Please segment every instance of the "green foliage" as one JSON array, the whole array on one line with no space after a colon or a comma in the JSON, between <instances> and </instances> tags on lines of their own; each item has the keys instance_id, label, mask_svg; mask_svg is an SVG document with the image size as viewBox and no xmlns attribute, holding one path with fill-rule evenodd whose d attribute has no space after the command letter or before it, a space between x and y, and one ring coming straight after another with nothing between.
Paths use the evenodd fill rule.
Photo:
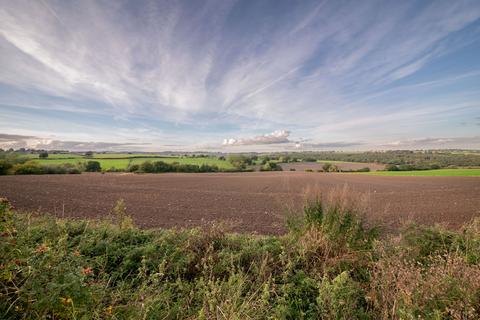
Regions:
<instances>
[{"instance_id":1,"label":"green foliage","mask_svg":"<svg viewBox=\"0 0 480 320\"><path fill-rule=\"evenodd\" d=\"M200 165L173 163L168 163L161 161L155 161L153 162L147 161L142 163L138 166L136 165L130 166L128 170L131 172L156 173L176 172L193 173L218 172L219 168L215 166L204 164Z\"/></svg>"},{"instance_id":2,"label":"green foliage","mask_svg":"<svg viewBox=\"0 0 480 320\"><path fill-rule=\"evenodd\" d=\"M480 218L458 231L451 231L438 227L408 226L396 239L378 238L373 229L364 225L357 210L337 202L312 201L305 206L304 215L298 218L298 227L282 236L268 236L229 234L218 224L196 229L142 230L134 226L124 201L118 201L108 219L101 221L60 220L50 216L35 216L16 212L6 199L0 199L0 319L107 319L412 319L478 319L480 284Z\"/></svg>"},{"instance_id":3,"label":"green foliage","mask_svg":"<svg viewBox=\"0 0 480 320\"><path fill-rule=\"evenodd\" d=\"M333 151L315 152L293 153L288 154L297 158L305 162L312 161L335 161L352 162L377 163L399 165L413 165L419 168L424 167L431 167L431 169L440 168L446 168L452 166L466 167L473 166L480 166L480 157L478 151L473 151L467 152L448 150L421 150L417 151L405 150L395 150L391 151L377 151L355 152L337 152ZM282 156L286 154L276 154Z\"/></svg>"},{"instance_id":4,"label":"green foliage","mask_svg":"<svg viewBox=\"0 0 480 320\"><path fill-rule=\"evenodd\" d=\"M5 159L0 159L0 175L7 175L9 171L13 166L13 164L9 161Z\"/></svg>"},{"instance_id":5,"label":"green foliage","mask_svg":"<svg viewBox=\"0 0 480 320\"><path fill-rule=\"evenodd\" d=\"M327 162L322 166L322 170L325 172L339 172L340 170L336 165Z\"/></svg>"},{"instance_id":6,"label":"green foliage","mask_svg":"<svg viewBox=\"0 0 480 320\"><path fill-rule=\"evenodd\" d=\"M23 164L17 164L13 166L12 171L15 174L19 175L38 174L44 174L44 169L41 165L34 161L29 161Z\"/></svg>"},{"instance_id":7,"label":"green foliage","mask_svg":"<svg viewBox=\"0 0 480 320\"><path fill-rule=\"evenodd\" d=\"M268 162L259 169L262 171L282 171L282 167L275 162L271 161Z\"/></svg>"},{"instance_id":8,"label":"green foliage","mask_svg":"<svg viewBox=\"0 0 480 320\"><path fill-rule=\"evenodd\" d=\"M49 155L48 152L44 151L45 152L40 152L39 154L39 158L43 159L48 158Z\"/></svg>"},{"instance_id":9,"label":"green foliage","mask_svg":"<svg viewBox=\"0 0 480 320\"><path fill-rule=\"evenodd\" d=\"M88 172L100 172L102 168L101 167L100 163L97 161L87 161L85 165L85 171Z\"/></svg>"},{"instance_id":10,"label":"green foliage","mask_svg":"<svg viewBox=\"0 0 480 320\"><path fill-rule=\"evenodd\" d=\"M317 298L317 302L319 311L319 318L326 319L364 319L369 318L365 309L367 306L365 299L365 294L358 283L353 280L345 270L332 280L325 276L320 284L319 294Z\"/></svg>"},{"instance_id":11,"label":"green foliage","mask_svg":"<svg viewBox=\"0 0 480 320\"><path fill-rule=\"evenodd\" d=\"M420 163L416 164L402 164L398 165L394 164L390 164L386 165L385 170L388 171L404 171L425 170L436 170L441 168L439 164L433 163Z\"/></svg>"},{"instance_id":12,"label":"green foliage","mask_svg":"<svg viewBox=\"0 0 480 320\"><path fill-rule=\"evenodd\" d=\"M229 155L227 159L232 165L235 168L239 170L241 170L246 169L247 165L251 165L252 164L252 160L246 156L242 155Z\"/></svg>"}]
</instances>

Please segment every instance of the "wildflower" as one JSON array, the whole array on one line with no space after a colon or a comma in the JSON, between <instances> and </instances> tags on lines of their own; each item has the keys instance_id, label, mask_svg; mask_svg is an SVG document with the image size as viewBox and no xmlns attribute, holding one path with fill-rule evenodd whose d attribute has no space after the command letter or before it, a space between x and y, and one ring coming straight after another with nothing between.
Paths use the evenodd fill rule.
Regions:
<instances>
[{"instance_id":1,"label":"wildflower","mask_svg":"<svg viewBox=\"0 0 480 320\"><path fill-rule=\"evenodd\" d=\"M73 254L75 255L73 256L79 257L80 256L80 252L77 250L75 250Z\"/></svg>"},{"instance_id":2,"label":"wildflower","mask_svg":"<svg viewBox=\"0 0 480 320\"><path fill-rule=\"evenodd\" d=\"M45 245L41 244L43 245L38 246L35 250L35 253L46 253L44 252L48 251L49 248Z\"/></svg>"},{"instance_id":3,"label":"wildflower","mask_svg":"<svg viewBox=\"0 0 480 320\"><path fill-rule=\"evenodd\" d=\"M14 261L16 265L20 265L21 264L21 260L17 258L14 260Z\"/></svg>"},{"instance_id":4,"label":"wildflower","mask_svg":"<svg viewBox=\"0 0 480 320\"><path fill-rule=\"evenodd\" d=\"M6 232L2 232L0 235L2 237L8 237L9 235L9 233L5 231Z\"/></svg>"},{"instance_id":5,"label":"wildflower","mask_svg":"<svg viewBox=\"0 0 480 320\"><path fill-rule=\"evenodd\" d=\"M113 313L113 306L111 305L109 306L105 309L105 312L110 315Z\"/></svg>"},{"instance_id":6,"label":"wildflower","mask_svg":"<svg viewBox=\"0 0 480 320\"><path fill-rule=\"evenodd\" d=\"M85 267L87 268L83 268L82 273L85 275L92 275L93 273L93 269L90 267Z\"/></svg>"},{"instance_id":7,"label":"wildflower","mask_svg":"<svg viewBox=\"0 0 480 320\"><path fill-rule=\"evenodd\" d=\"M73 302L72 298L68 297L61 297L60 300L64 305L72 304Z\"/></svg>"}]
</instances>

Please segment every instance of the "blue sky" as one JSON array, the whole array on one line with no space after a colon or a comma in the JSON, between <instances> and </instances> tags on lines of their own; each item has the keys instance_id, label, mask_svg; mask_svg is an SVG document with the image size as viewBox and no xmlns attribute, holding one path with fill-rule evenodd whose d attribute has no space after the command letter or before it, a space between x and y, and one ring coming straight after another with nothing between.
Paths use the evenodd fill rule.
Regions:
<instances>
[{"instance_id":1,"label":"blue sky","mask_svg":"<svg viewBox=\"0 0 480 320\"><path fill-rule=\"evenodd\" d=\"M16 1L0 0L0 147L20 147L122 150L193 150L250 151L335 149L345 150L429 148L480 148L480 1L226 1Z\"/></svg>"}]
</instances>

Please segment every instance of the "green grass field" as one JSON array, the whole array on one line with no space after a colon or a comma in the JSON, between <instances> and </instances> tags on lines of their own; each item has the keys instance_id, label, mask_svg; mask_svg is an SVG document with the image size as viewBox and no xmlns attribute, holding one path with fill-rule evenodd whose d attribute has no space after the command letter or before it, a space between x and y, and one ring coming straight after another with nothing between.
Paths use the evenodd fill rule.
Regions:
<instances>
[{"instance_id":1,"label":"green grass field","mask_svg":"<svg viewBox=\"0 0 480 320\"><path fill-rule=\"evenodd\" d=\"M131 158L135 157L150 158L156 157L161 158L169 158L169 156L167 156L159 154L155 154L135 153L108 153L104 154L102 153L98 153L100 154L95 154L94 153L93 158L99 159L103 159L108 158L106 159L119 158Z\"/></svg>"},{"instance_id":2,"label":"green grass field","mask_svg":"<svg viewBox=\"0 0 480 320\"><path fill-rule=\"evenodd\" d=\"M234 169L230 162L226 161L219 160L215 158L192 158L170 157L160 157L156 158L135 158L127 159L129 158L113 159L103 159L99 158L91 159L80 158L76 159L40 159L36 160L42 165L55 164L62 164L69 163L74 164L81 163L92 160L100 162L101 167L104 169L116 168L117 169L125 169L130 163L135 164L139 164L145 161L162 161L169 163L177 162L181 164L187 164L200 165L204 164L209 165L215 165L222 169Z\"/></svg>"},{"instance_id":3,"label":"green grass field","mask_svg":"<svg viewBox=\"0 0 480 320\"><path fill-rule=\"evenodd\" d=\"M62 159L75 158L79 158L79 159L83 158L83 155L71 153L67 154L49 154L48 158L46 159ZM20 157L32 159L39 159L39 155L37 154L21 154Z\"/></svg>"},{"instance_id":4,"label":"green grass field","mask_svg":"<svg viewBox=\"0 0 480 320\"><path fill-rule=\"evenodd\" d=\"M322 163L361 163L359 162L352 162L344 161L328 160L318 160L315 162Z\"/></svg>"},{"instance_id":5,"label":"green grass field","mask_svg":"<svg viewBox=\"0 0 480 320\"><path fill-rule=\"evenodd\" d=\"M439 169L437 170L428 170L406 171L374 171L366 173L361 174L369 174L387 176L480 176L480 169Z\"/></svg>"}]
</instances>

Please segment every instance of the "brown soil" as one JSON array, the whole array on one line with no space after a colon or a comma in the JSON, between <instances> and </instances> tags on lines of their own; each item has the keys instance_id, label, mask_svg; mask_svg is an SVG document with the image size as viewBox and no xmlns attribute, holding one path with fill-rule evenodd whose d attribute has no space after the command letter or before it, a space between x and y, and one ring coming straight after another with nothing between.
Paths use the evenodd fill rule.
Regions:
<instances>
[{"instance_id":1,"label":"brown soil","mask_svg":"<svg viewBox=\"0 0 480 320\"><path fill-rule=\"evenodd\" d=\"M353 191L368 193L370 200L370 219L380 221L387 230L395 230L401 222L411 218L420 223L428 224L441 223L456 227L476 216L480 216L480 178L472 177L391 177L350 174L290 172L256 172L252 173L188 174L103 174L16 176L0 176L0 196L9 198L16 207L22 210L45 212L67 217L100 217L108 214L118 199L124 198L128 213L132 215L136 223L143 227L187 227L201 225L205 222L222 220L233 221L233 231L269 234L282 232L285 212L288 206L301 204L304 188L313 187L325 192L333 188L347 185Z\"/></svg>"}]
</instances>

